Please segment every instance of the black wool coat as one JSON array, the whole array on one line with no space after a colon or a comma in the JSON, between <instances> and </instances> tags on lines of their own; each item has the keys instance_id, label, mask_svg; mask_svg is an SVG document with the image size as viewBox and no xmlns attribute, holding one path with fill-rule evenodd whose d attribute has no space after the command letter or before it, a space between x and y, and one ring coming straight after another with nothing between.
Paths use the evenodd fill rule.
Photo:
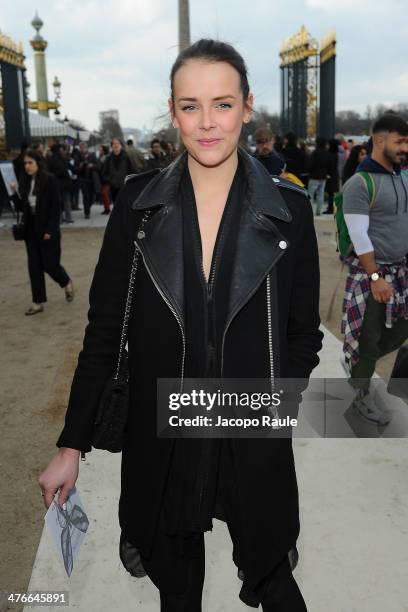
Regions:
<instances>
[{"instance_id":1,"label":"black wool coat","mask_svg":"<svg viewBox=\"0 0 408 612\"><path fill-rule=\"evenodd\" d=\"M184 154L167 169L137 175L126 183L110 216L90 293L89 321L72 386L65 425L56 445L89 451L94 414L105 382L113 370L118 351L132 249L135 240L141 252L128 333L131 407L122 456L122 475L119 519L126 540L136 546L145 557L149 555L162 501L174 440L156 438L156 378L179 378L183 364L183 323L184 309L181 211L176 199L185 158ZM322 334L319 330L319 264L311 206L303 190L279 179L273 180L262 165L244 152L240 152L249 184L249 194L241 220L233 271L223 357L223 376L234 378L267 378L271 376L271 361L267 303L268 291L272 310L273 346L272 353L274 376L307 378L319 361L317 354L322 344ZM238 439L233 441L245 556L256 575L263 576L295 546L299 531L298 494L291 439ZM143 212L152 211L143 233L138 232Z\"/></svg>"},{"instance_id":2,"label":"black wool coat","mask_svg":"<svg viewBox=\"0 0 408 612\"><path fill-rule=\"evenodd\" d=\"M60 223L61 205L60 192L57 178L52 174L44 172L36 188L37 194L35 216L31 216L28 198L31 183L29 179L24 182L24 186L21 194L14 194L11 199L15 204L17 209L23 212L23 220L27 225L31 225L37 238L42 240L45 233L51 234L52 239L56 239L60 238Z\"/></svg>"}]
</instances>

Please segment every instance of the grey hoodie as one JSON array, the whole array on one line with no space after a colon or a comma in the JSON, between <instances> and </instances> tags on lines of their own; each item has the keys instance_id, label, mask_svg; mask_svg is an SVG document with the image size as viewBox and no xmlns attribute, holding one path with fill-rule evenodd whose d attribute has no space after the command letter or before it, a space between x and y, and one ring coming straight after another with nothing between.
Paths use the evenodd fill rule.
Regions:
<instances>
[{"instance_id":1,"label":"grey hoodie","mask_svg":"<svg viewBox=\"0 0 408 612\"><path fill-rule=\"evenodd\" d=\"M343 185L343 214L357 214L369 216L369 224L368 235L373 245L376 261L380 263L391 263L399 261L408 254L408 174L396 167L394 172L390 172L370 157L367 157L357 170L369 172L374 184L374 199L371 207L366 183L363 177L356 173Z\"/></svg>"}]
</instances>

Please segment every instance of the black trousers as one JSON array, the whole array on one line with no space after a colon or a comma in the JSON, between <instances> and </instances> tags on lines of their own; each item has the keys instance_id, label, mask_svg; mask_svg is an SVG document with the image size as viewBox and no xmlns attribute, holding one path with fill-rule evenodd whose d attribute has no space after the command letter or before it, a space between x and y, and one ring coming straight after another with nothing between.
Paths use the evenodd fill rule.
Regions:
<instances>
[{"instance_id":1,"label":"black trousers","mask_svg":"<svg viewBox=\"0 0 408 612\"><path fill-rule=\"evenodd\" d=\"M79 182L80 190L81 188L83 198L84 216L87 217L90 215L90 210L95 198L93 182L89 180L80 179Z\"/></svg>"},{"instance_id":2,"label":"black trousers","mask_svg":"<svg viewBox=\"0 0 408 612\"><path fill-rule=\"evenodd\" d=\"M32 293L32 299L34 303L43 303L47 301L45 279L44 272L48 273L51 278L63 288L69 283L70 278L65 270L60 264L61 250L61 245L60 236L52 238L49 240L42 240L32 233L30 233L25 241L28 259L28 267Z\"/></svg>"},{"instance_id":3,"label":"black trousers","mask_svg":"<svg viewBox=\"0 0 408 612\"><path fill-rule=\"evenodd\" d=\"M117 197L120 191L120 188L117 188L110 186L110 192L113 205L114 204L115 204Z\"/></svg>"},{"instance_id":4,"label":"black trousers","mask_svg":"<svg viewBox=\"0 0 408 612\"><path fill-rule=\"evenodd\" d=\"M202 612L202 595L205 573L205 560L204 533L182 543L177 539L168 536L163 530L163 512L161 514L155 540L150 558L142 557L143 566L147 574L160 592L161 612ZM293 576L287 554L263 581L262 590L264 594L261 603L263 612L307 612L307 608L298 586ZM236 536L235 530L230 530L231 537L235 540ZM239 543L234 540L234 549ZM233 601L230 608L233 609Z\"/></svg>"}]
</instances>

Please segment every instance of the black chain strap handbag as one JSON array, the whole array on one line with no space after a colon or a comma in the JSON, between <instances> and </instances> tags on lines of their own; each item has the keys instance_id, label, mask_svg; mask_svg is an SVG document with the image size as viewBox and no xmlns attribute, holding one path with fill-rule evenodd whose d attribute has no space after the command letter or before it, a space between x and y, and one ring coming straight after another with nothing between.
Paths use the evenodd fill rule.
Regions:
<instances>
[{"instance_id":1,"label":"black chain strap handbag","mask_svg":"<svg viewBox=\"0 0 408 612\"><path fill-rule=\"evenodd\" d=\"M24 240L25 236L26 229L25 224L23 220L23 216L19 214L21 213L17 212L17 218L16 223L12 225L12 231L14 239L14 240L19 241Z\"/></svg>"},{"instance_id":2,"label":"black chain strap handbag","mask_svg":"<svg viewBox=\"0 0 408 612\"><path fill-rule=\"evenodd\" d=\"M122 329L118 359L114 373L107 382L101 396L94 424L92 439L92 444L94 448L106 450L114 453L122 451L124 432L129 412L129 375L127 351L125 347L134 286L139 257L139 251L135 245L132 263L127 297ZM142 230L148 218L150 211L146 211L143 217L140 228Z\"/></svg>"}]
</instances>

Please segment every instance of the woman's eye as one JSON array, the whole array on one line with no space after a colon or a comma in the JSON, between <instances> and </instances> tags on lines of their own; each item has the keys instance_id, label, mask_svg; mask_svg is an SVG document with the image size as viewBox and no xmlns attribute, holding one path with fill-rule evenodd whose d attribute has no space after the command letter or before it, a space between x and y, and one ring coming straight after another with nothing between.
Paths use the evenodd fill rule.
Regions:
<instances>
[{"instance_id":1,"label":"woman's eye","mask_svg":"<svg viewBox=\"0 0 408 612\"><path fill-rule=\"evenodd\" d=\"M186 112L193 110L195 107L193 105L190 105L182 107L182 111L188 111Z\"/></svg>"},{"instance_id":2,"label":"woman's eye","mask_svg":"<svg viewBox=\"0 0 408 612\"><path fill-rule=\"evenodd\" d=\"M228 103L220 103L219 106L222 110L232 108L232 105Z\"/></svg>"}]
</instances>

